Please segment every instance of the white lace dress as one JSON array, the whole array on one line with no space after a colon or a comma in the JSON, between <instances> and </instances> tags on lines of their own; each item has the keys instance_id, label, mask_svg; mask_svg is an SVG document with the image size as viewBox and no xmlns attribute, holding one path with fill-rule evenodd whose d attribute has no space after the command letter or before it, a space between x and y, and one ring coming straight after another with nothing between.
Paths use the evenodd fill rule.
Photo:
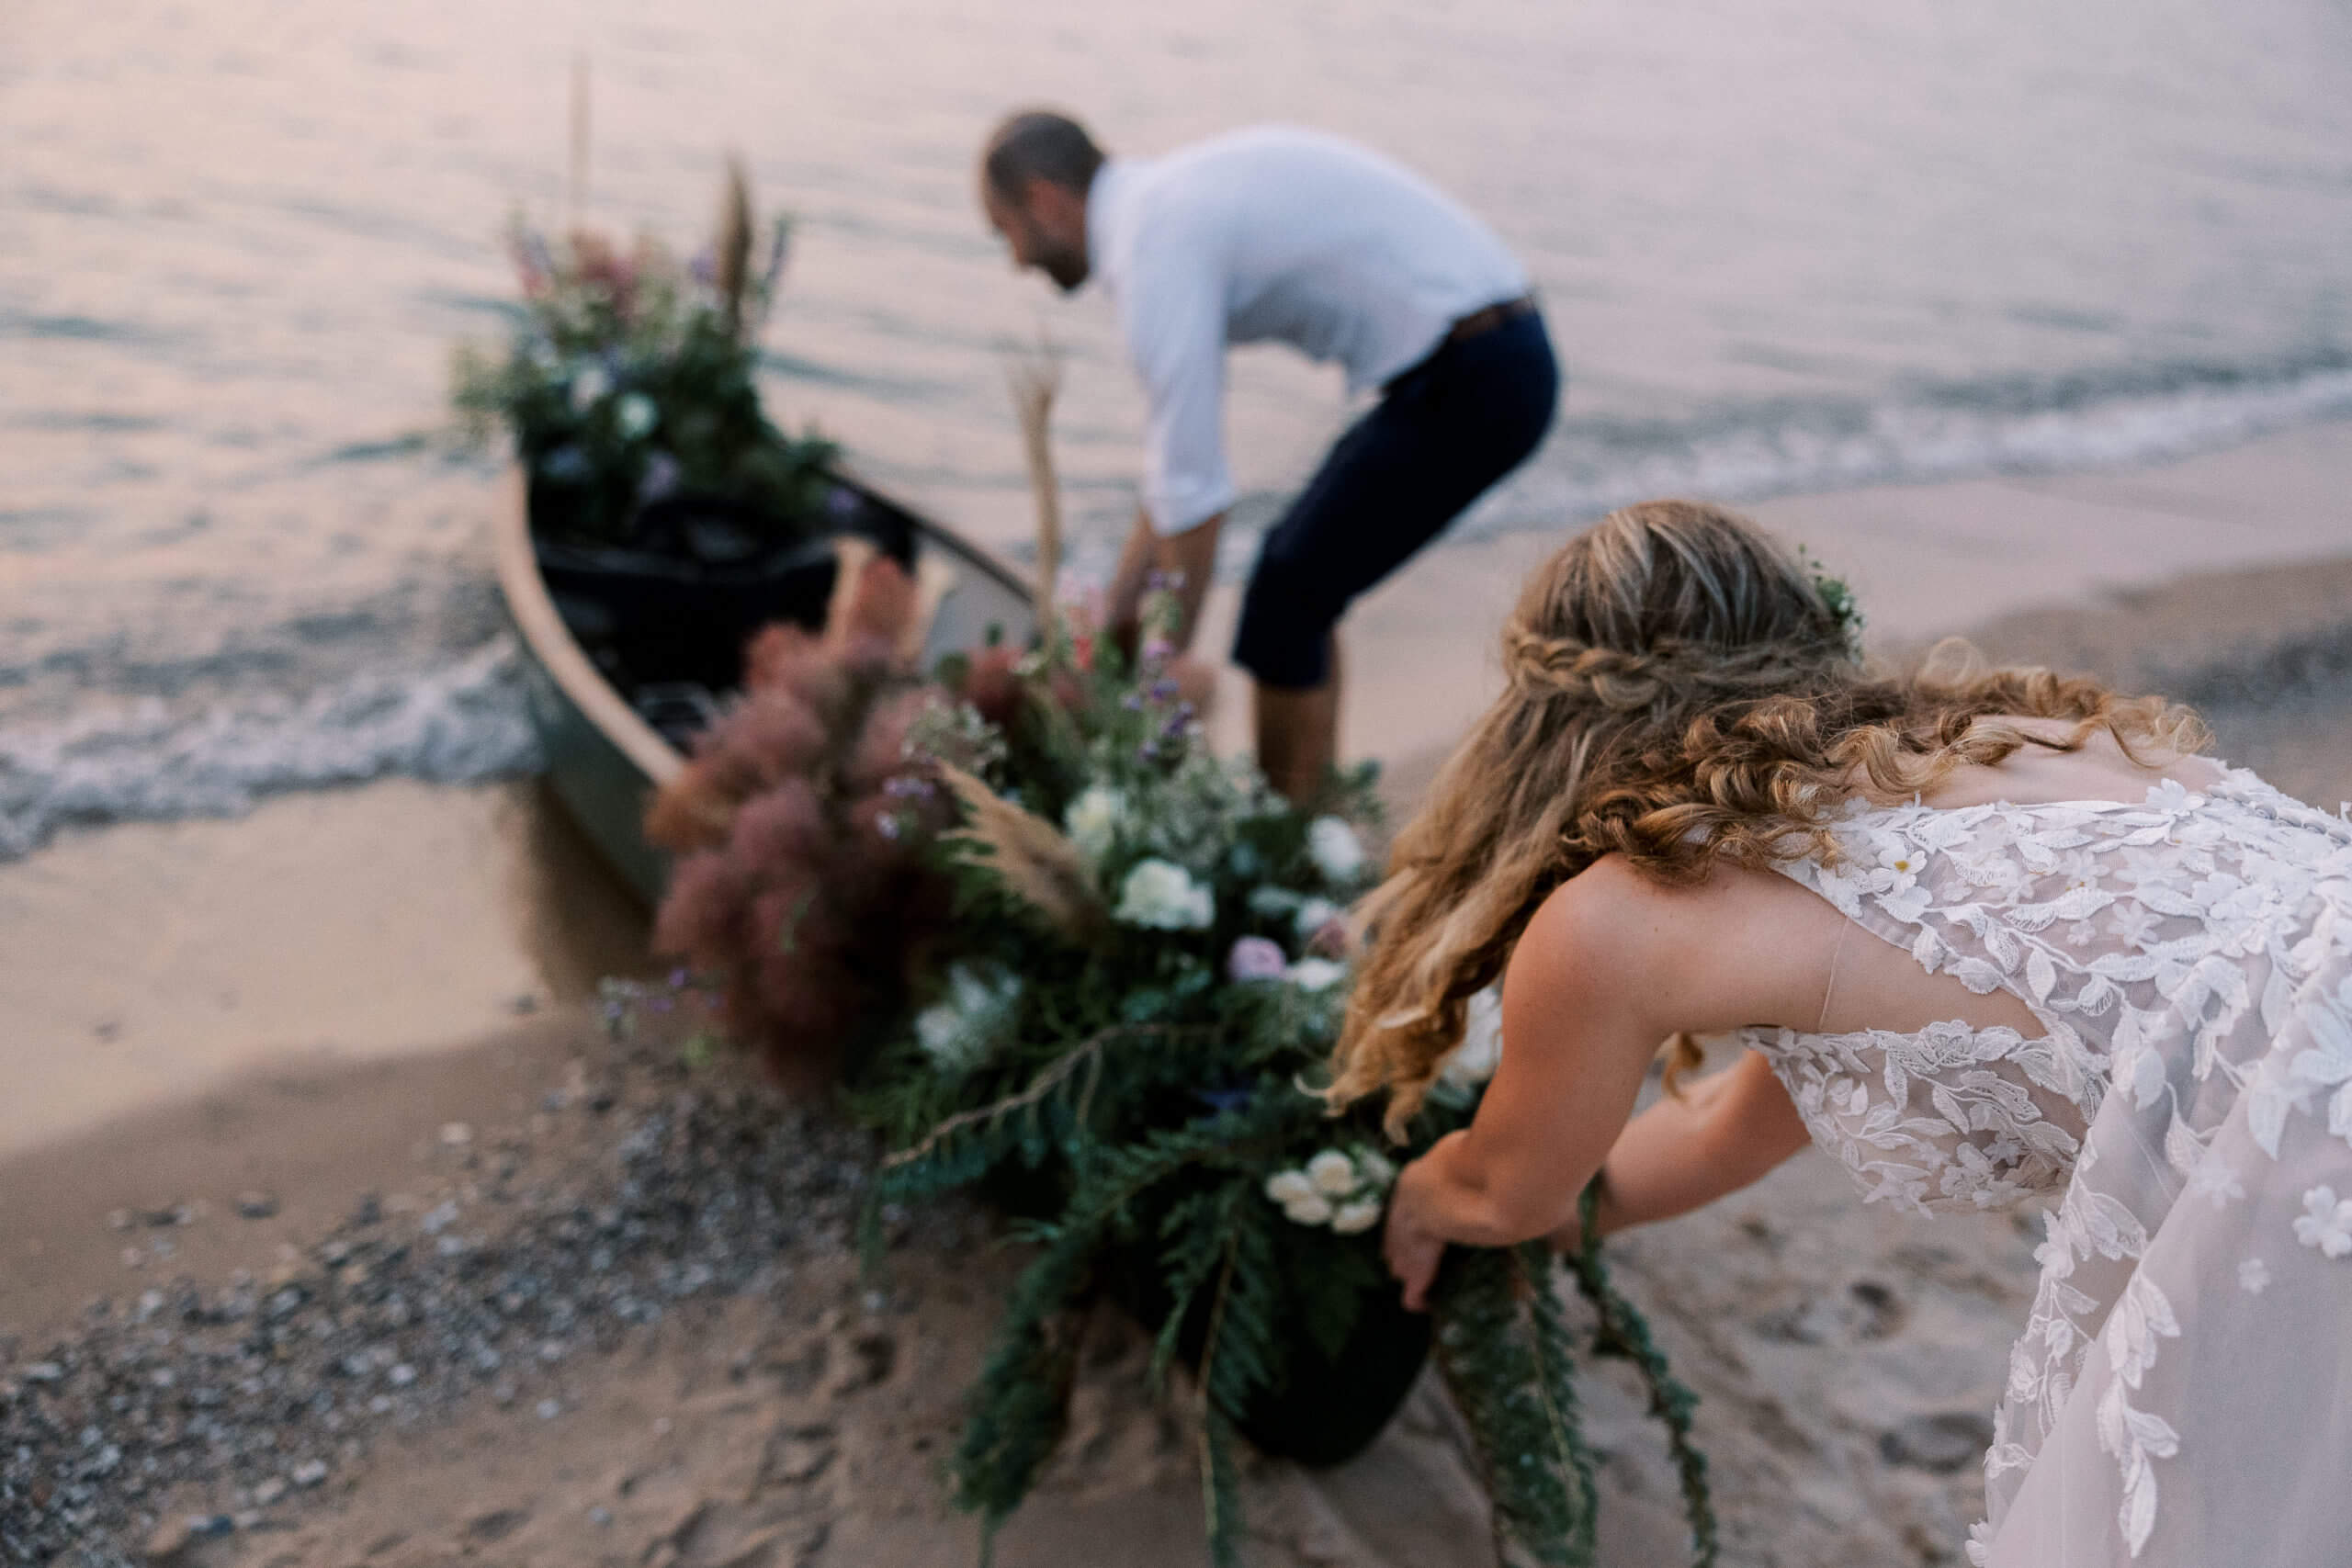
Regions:
<instances>
[{"instance_id":1,"label":"white lace dress","mask_svg":"<svg viewBox=\"0 0 2352 1568\"><path fill-rule=\"evenodd\" d=\"M2015 1348L1986 1463L1988 1515L1968 1547L1972 1563L2014 1568L2136 1562L2175 1568L2340 1568L2352 1562L2352 828L2237 771L2201 793L2165 783L2143 802L1854 808L1838 828L1844 863L1782 868L1873 933L1981 994L2007 989L2041 1021L2041 1038L1951 1022L1915 1033L1750 1031L1821 1145L1852 1169L1869 1197L1926 1209L1996 1207L2053 1190L2036 1302Z\"/></svg>"}]
</instances>

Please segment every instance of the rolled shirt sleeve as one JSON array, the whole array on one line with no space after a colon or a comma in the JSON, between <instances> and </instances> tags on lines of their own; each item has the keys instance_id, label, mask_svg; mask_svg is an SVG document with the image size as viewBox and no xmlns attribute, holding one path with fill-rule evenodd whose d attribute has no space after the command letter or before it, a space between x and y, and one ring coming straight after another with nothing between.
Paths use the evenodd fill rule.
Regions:
<instances>
[{"instance_id":1,"label":"rolled shirt sleeve","mask_svg":"<svg viewBox=\"0 0 2352 1568\"><path fill-rule=\"evenodd\" d=\"M1226 315L1216 270L1181 241L1159 249L1136 266L1120 300L1123 328L1133 364L1149 400L1142 502L1154 531L1164 536L1187 532L1229 508L1237 497L1224 446L1222 412L1225 376Z\"/></svg>"}]
</instances>

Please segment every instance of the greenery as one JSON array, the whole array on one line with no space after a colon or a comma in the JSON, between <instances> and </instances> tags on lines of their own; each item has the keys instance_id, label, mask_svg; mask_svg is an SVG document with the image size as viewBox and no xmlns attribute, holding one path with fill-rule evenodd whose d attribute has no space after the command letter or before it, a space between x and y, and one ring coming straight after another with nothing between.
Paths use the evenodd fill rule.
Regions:
<instances>
[{"instance_id":1,"label":"greenery","mask_svg":"<svg viewBox=\"0 0 2352 1568\"><path fill-rule=\"evenodd\" d=\"M968 1190L1002 1211L1035 1252L1010 1292L947 1471L956 1498L994 1530L1025 1498L1063 1436L1087 1309L1107 1296L1154 1333L1153 1378L1198 1400L1204 1504L1213 1562L1238 1564L1245 1538L1235 1459L1239 1440L1313 1463L1343 1459L1378 1434L1430 1348L1483 1459L1504 1560L1573 1567L1591 1562L1597 1496L1572 1383L1579 1351L1561 1275L1590 1303L1593 1354L1625 1356L1648 1384L1679 1466L1700 1564L1715 1554L1703 1460L1689 1443L1692 1396L1671 1379L1640 1314L1611 1285L1596 1244L1564 1264L1542 1246L1450 1255L1428 1319L1406 1314L1379 1253L1385 1198L1399 1164L1472 1120L1500 1051L1497 1010L1486 997L1401 1149L1388 1146L1371 1107L1333 1117L1314 1093L1341 1021L1353 941L1341 913L1375 874L1363 835L1376 818L1370 769L1335 777L1308 810L1295 809L1249 764L1215 758L1169 661L1172 594L1155 595L1135 662L1065 617L1037 649L989 647L946 660L926 678L889 660L915 602L899 569L877 557L856 568L821 637L784 630L752 652L751 683L652 814L681 859L656 933L725 998L730 1029L793 1082L820 1070L888 1149L871 1196L871 1244L884 1207Z\"/></svg>"},{"instance_id":2,"label":"greenery","mask_svg":"<svg viewBox=\"0 0 2352 1568\"><path fill-rule=\"evenodd\" d=\"M1039 1251L1012 1292L950 1468L957 1500L995 1526L1020 1505L1061 1436L1082 1307L1106 1290L1157 1330L1156 1375L1188 1362L1201 1404L1204 1507L1214 1563L1238 1562L1243 1527L1232 1454L1235 1438L1282 1429L1272 1412L1340 1427L1342 1451L1372 1438L1407 1389L1412 1363L1383 1396L1351 1400L1353 1387L1396 1367L1406 1318L1378 1252L1384 1199L1398 1161L1469 1121L1484 1084L1476 1072L1451 1075L1400 1151L1385 1150L1374 1113L1331 1116L1305 1086L1322 1073L1344 1002L1348 936L1339 913L1373 871L1356 831L1374 812L1369 769L1336 780L1313 811L1291 809L1250 766L1215 760L1147 633L1135 671L1079 638L1033 654L1013 669L1023 697L1000 725L944 706L910 743L967 807L967 827L936 844L958 903L930 1001L859 1075L854 1104L894 1145L874 1201L902 1201L970 1187L1022 1213ZM1485 1457L1506 1556L1541 1563L1589 1563L1597 1495L1575 1416L1573 1338L1555 1289L1560 1266L1543 1247L1452 1256L1436 1298L1436 1356ZM1671 1380L1641 1317L1610 1285L1595 1246L1568 1272L1599 1314L1597 1352L1628 1355L1649 1382L1685 1480L1698 1562L1714 1556L1702 1461L1687 1441L1692 1397Z\"/></svg>"},{"instance_id":3,"label":"greenery","mask_svg":"<svg viewBox=\"0 0 2352 1568\"><path fill-rule=\"evenodd\" d=\"M721 229L712 251L685 266L649 235L627 250L585 229L551 243L516 215L507 235L525 298L503 351L462 344L454 357L453 400L468 439L480 446L503 428L532 478L535 525L550 534L605 543L626 543L641 507L675 495L730 502L780 533L797 533L817 514L834 446L814 434L788 437L765 419L756 389L757 334L775 296L787 251L789 222L777 217L755 267L749 198L740 171L731 169Z\"/></svg>"}]
</instances>

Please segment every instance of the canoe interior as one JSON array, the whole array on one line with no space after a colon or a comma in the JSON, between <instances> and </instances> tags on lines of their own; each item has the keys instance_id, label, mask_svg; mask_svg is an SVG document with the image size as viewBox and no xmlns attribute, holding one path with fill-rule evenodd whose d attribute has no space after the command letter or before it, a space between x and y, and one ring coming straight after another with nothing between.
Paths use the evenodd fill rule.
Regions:
<instances>
[{"instance_id":1,"label":"canoe interior","mask_svg":"<svg viewBox=\"0 0 2352 1568\"><path fill-rule=\"evenodd\" d=\"M650 904L658 901L669 879L669 858L642 838L641 820L650 793L681 769L691 736L718 712L732 693L713 687L708 635L698 650L669 634L676 621L696 621L695 597L664 581L659 562L629 574L626 592L597 602L594 584L562 550L536 547L529 532L527 495L518 475L498 525L501 585L522 648L529 715L540 740L549 788L616 873ZM1035 631L1034 594L1023 575L982 548L842 475L828 510L840 531L866 538L908 567L932 609L922 656L923 669L944 655L999 640L1024 643ZM727 648L740 648L738 627L769 619L820 619L832 581L831 551L803 552L789 559L781 551L757 582L729 581L714 596L722 603L698 618L717 625ZM616 628L607 608L617 598L625 625Z\"/></svg>"}]
</instances>

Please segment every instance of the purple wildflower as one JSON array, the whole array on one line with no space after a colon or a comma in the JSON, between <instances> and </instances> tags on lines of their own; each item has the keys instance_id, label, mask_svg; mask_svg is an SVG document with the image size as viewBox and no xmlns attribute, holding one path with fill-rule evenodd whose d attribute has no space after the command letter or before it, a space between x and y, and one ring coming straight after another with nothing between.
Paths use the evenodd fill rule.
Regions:
<instances>
[{"instance_id":1,"label":"purple wildflower","mask_svg":"<svg viewBox=\"0 0 2352 1568\"><path fill-rule=\"evenodd\" d=\"M1228 977L1236 982L1281 978L1286 972L1288 960L1282 947L1272 940L1261 936L1244 936L1236 941L1228 954L1227 967Z\"/></svg>"}]
</instances>

